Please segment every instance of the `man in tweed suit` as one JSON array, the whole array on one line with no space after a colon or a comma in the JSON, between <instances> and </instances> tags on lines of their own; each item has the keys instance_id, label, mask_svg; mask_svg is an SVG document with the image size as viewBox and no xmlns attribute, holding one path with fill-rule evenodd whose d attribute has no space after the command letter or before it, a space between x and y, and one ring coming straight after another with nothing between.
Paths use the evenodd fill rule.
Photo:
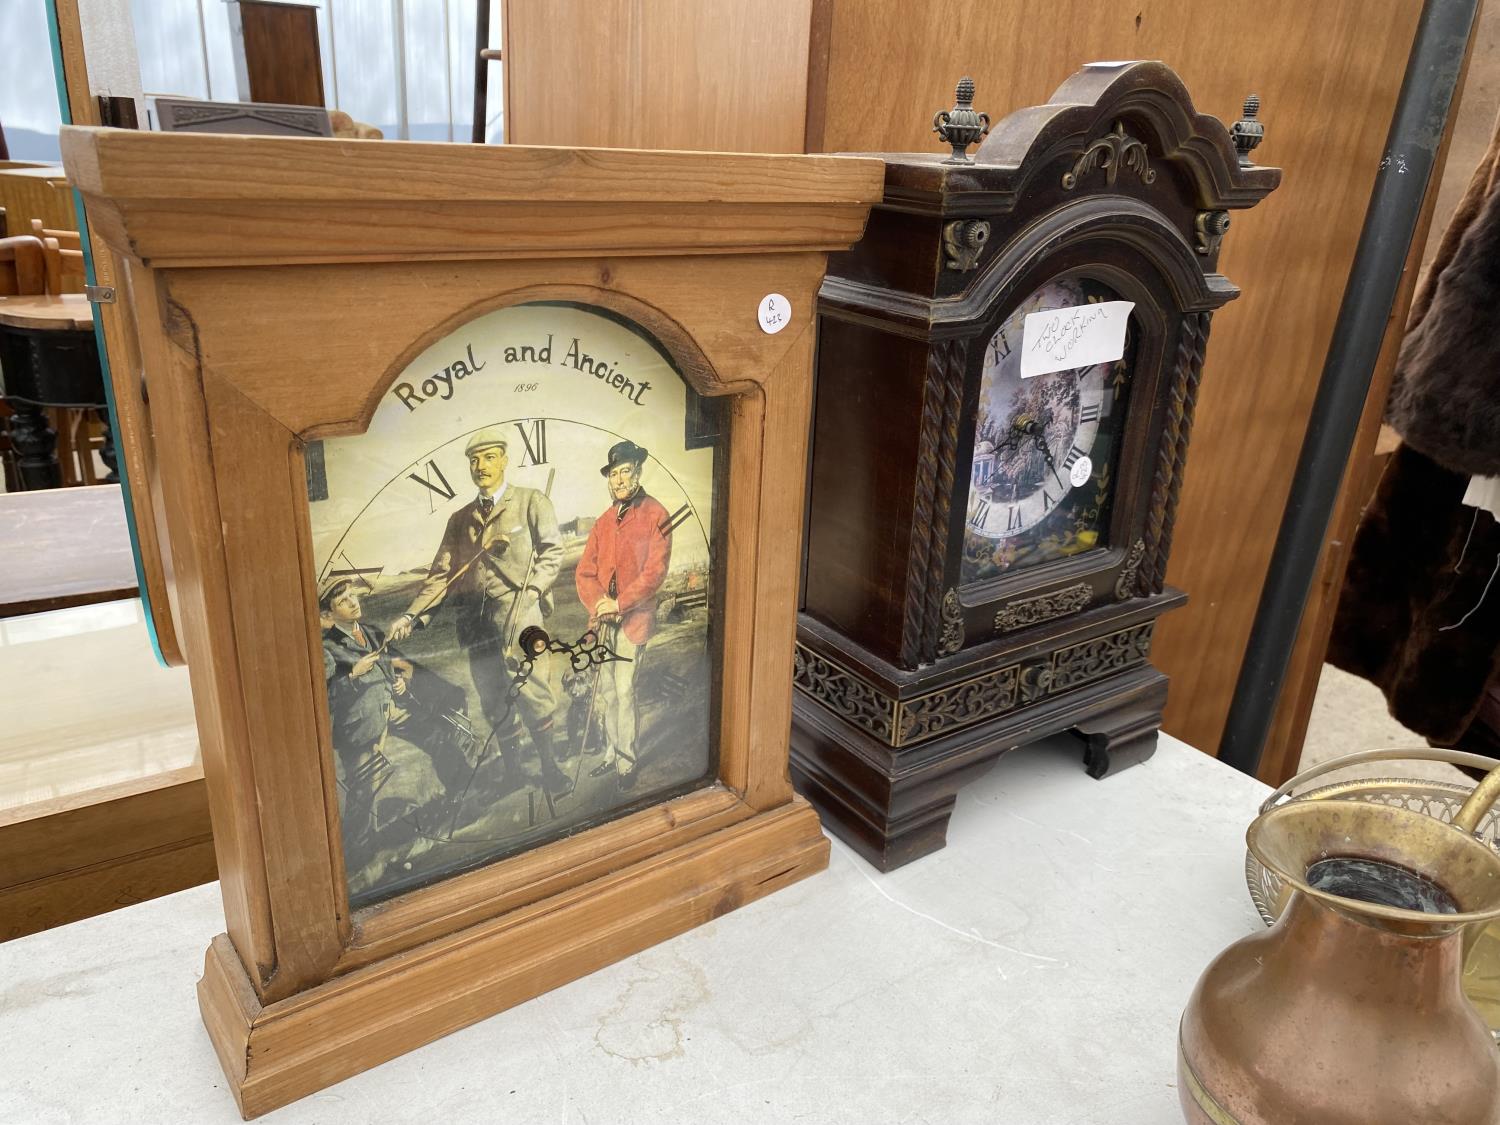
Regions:
<instances>
[{"instance_id":1,"label":"man in tweed suit","mask_svg":"<svg viewBox=\"0 0 1500 1125\"><path fill-rule=\"evenodd\" d=\"M558 797L572 791L572 781L556 764L554 722L557 700L548 675L548 656L536 657L531 674L513 700L511 690L521 662L516 640L525 627L538 625L551 609L550 592L562 562L561 536L551 500L540 490L506 484L507 442L497 430L482 430L471 437L464 448L478 495L451 516L425 582L406 612L391 625L391 639L400 641L447 605L455 615L458 643L465 648L480 704L502 752L505 788L519 786L520 725L524 722L540 760L544 785Z\"/></svg>"}]
</instances>

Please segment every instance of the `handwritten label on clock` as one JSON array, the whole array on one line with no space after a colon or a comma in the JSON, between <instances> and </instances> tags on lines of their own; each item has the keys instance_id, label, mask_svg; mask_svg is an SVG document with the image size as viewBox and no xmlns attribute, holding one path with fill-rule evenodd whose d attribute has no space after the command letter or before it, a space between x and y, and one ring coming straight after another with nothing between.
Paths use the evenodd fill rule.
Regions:
<instances>
[{"instance_id":1,"label":"handwritten label on clock","mask_svg":"<svg viewBox=\"0 0 1500 1125\"><path fill-rule=\"evenodd\" d=\"M1069 474L1070 484L1075 488L1082 487L1093 475L1093 465L1090 457L1084 455L1075 459L1069 468Z\"/></svg>"},{"instance_id":2,"label":"handwritten label on clock","mask_svg":"<svg viewBox=\"0 0 1500 1125\"><path fill-rule=\"evenodd\" d=\"M791 308L789 300L783 295L778 293L772 293L765 296L759 304L757 315L759 324L763 331L769 334L778 333L787 326L791 318Z\"/></svg>"},{"instance_id":3,"label":"handwritten label on clock","mask_svg":"<svg viewBox=\"0 0 1500 1125\"><path fill-rule=\"evenodd\" d=\"M1024 379L1055 372L1091 366L1120 359L1124 354L1126 330L1133 301L1105 301L1028 314L1024 320L1020 376Z\"/></svg>"}]
</instances>

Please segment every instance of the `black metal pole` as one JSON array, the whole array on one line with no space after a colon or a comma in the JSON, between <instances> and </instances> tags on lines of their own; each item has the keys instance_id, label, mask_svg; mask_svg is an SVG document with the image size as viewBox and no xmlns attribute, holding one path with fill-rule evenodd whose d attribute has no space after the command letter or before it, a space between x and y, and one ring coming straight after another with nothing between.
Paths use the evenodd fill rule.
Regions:
<instances>
[{"instance_id":1,"label":"black metal pole","mask_svg":"<svg viewBox=\"0 0 1500 1125\"><path fill-rule=\"evenodd\" d=\"M481 144L486 142L488 61L483 53L489 46L490 12L490 0L476 0L476 36L474 60L474 78L472 143Z\"/></svg>"},{"instance_id":2,"label":"black metal pole","mask_svg":"<svg viewBox=\"0 0 1500 1125\"><path fill-rule=\"evenodd\" d=\"M1257 772L1331 515L1455 93L1479 0L1427 0L1422 12L1296 470L1219 749L1219 759L1252 776Z\"/></svg>"}]
</instances>

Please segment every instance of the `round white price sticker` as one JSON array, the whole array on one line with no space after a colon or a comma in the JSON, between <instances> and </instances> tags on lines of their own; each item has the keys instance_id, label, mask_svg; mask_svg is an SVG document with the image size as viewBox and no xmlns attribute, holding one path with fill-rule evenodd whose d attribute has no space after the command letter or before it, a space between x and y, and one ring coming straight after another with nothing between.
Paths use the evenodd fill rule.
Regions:
<instances>
[{"instance_id":1,"label":"round white price sticker","mask_svg":"<svg viewBox=\"0 0 1500 1125\"><path fill-rule=\"evenodd\" d=\"M791 308L789 300L779 293L771 293L764 297L758 306L758 322L763 331L769 334L779 333L791 320Z\"/></svg>"},{"instance_id":2,"label":"round white price sticker","mask_svg":"<svg viewBox=\"0 0 1500 1125\"><path fill-rule=\"evenodd\" d=\"M1073 487L1080 487L1088 481L1092 475L1092 460L1087 456L1080 456L1072 465L1069 472L1070 480Z\"/></svg>"}]
</instances>

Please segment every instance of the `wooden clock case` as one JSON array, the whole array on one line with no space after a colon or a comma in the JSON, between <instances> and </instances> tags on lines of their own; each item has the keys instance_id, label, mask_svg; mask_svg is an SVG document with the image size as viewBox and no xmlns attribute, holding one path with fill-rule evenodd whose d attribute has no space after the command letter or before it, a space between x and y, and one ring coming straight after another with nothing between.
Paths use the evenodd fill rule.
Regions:
<instances>
[{"instance_id":1,"label":"wooden clock case","mask_svg":"<svg viewBox=\"0 0 1500 1125\"><path fill-rule=\"evenodd\" d=\"M275 139L68 128L62 140L69 177L85 195L96 230L123 263L155 426L177 606L194 691L228 931L210 944L198 998L210 1036L244 1115L260 1114L687 929L823 868L829 848L814 812L789 786L787 746L815 299L828 252L854 243L879 192L881 165L870 160ZM700 394L732 396L717 781L698 790L366 908L351 911L343 864L309 544L304 441L363 431L394 377L432 341L489 309L535 300L581 301L626 316L656 335ZM761 331L756 308L768 292L791 299L793 322L777 335Z\"/></svg>"},{"instance_id":2,"label":"wooden clock case","mask_svg":"<svg viewBox=\"0 0 1500 1125\"><path fill-rule=\"evenodd\" d=\"M831 827L883 871L942 847L957 791L1008 750L1061 730L1077 734L1093 777L1152 753L1166 696L1166 677L1148 662L1154 620L1185 600L1164 578L1211 316L1238 292L1216 269L1229 211L1253 206L1278 184L1280 170L1242 164L1229 129L1195 110L1182 82L1161 62L1090 65L1066 82L1046 105L1020 110L996 124L970 164L950 163L943 154L886 154L885 193L860 244L833 257L819 296L818 374L809 483L807 554L798 628L792 756L794 778ZM1015 306L1047 280L1080 273L1105 282L1134 305L1135 363L1108 533L1099 548L965 586L958 577L984 345Z\"/></svg>"}]
</instances>

